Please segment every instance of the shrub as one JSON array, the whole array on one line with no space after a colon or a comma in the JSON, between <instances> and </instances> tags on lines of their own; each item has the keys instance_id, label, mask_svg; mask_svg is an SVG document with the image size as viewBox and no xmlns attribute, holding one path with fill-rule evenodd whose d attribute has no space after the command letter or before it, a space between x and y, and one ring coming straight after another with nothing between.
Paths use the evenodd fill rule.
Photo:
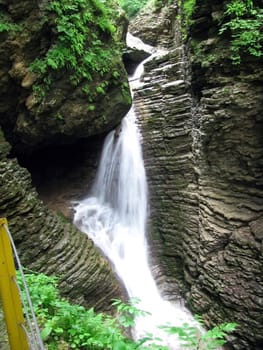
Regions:
<instances>
[{"instance_id":1,"label":"shrub","mask_svg":"<svg viewBox=\"0 0 263 350\"><path fill-rule=\"evenodd\" d=\"M263 55L262 48L262 33L263 13L263 9L255 6L252 0L232 0L226 6L225 13L225 23L221 26L220 33L221 34L229 32L231 36L230 48L232 55L231 57L234 64L239 64L241 61L241 57L242 53L248 53L253 56L259 57Z\"/></svg>"},{"instance_id":2,"label":"shrub","mask_svg":"<svg viewBox=\"0 0 263 350\"><path fill-rule=\"evenodd\" d=\"M194 350L213 350L217 349L226 343L226 337L228 333L232 332L236 329L237 325L236 323L223 323L207 331L202 331L201 329L204 325L202 318L200 316L196 316L197 326L189 325L188 323L184 323L181 327L165 326L161 326L168 334L173 335L177 334L180 342L181 340L182 347L187 348Z\"/></svg>"},{"instance_id":3,"label":"shrub","mask_svg":"<svg viewBox=\"0 0 263 350\"><path fill-rule=\"evenodd\" d=\"M38 320L41 331L41 335L49 350L59 349L60 344L67 344L72 349L111 349L118 350L116 346L122 344L122 349L131 349L133 342L122 334L120 325L114 318L101 313L95 313L93 307L87 310L83 306L71 304L64 298L60 297L57 286L58 278L47 276L41 273L39 274L30 273L25 275L35 313ZM21 284L20 277L18 282Z\"/></svg>"},{"instance_id":4,"label":"shrub","mask_svg":"<svg viewBox=\"0 0 263 350\"><path fill-rule=\"evenodd\" d=\"M110 20L116 16L112 6L107 7L99 0L53 0L47 6L45 10L48 15L46 18L53 18L54 26L53 31L55 34L52 45L45 55L34 60L29 68L37 75L38 79L34 87L35 93L41 100L52 83L57 72L65 70L69 76L70 84L77 85L82 82L88 82L92 81L95 75L103 78L112 71L113 57L120 54L120 50L110 42L114 39L114 34L116 29ZM115 80L115 75L111 77ZM82 90L86 93L87 89ZM106 42L111 43L107 45Z\"/></svg>"},{"instance_id":5,"label":"shrub","mask_svg":"<svg viewBox=\"0 0 263 350\"><path fill-rule=\"evenodd\" d=\"M32 302L45 344L49 350L58 350L62 345L73 349L88 349L99 350L103 349L120 350L168 350L167 346L156 345L154 335L150 335L138 341L134 341L123 335L122 328L128 328L134 325L134 318L138 316L143 316L149 313L136 308L139 300L134 298L126 304L119 300L114 300L113 304L117 309L117 318L101 313L95 313L93 308L87 309L80 305L72 304L67 300L59 295L57 286L59 278L47 276L43 274L27 273L25 275ZM183 346L195 350L208 350L215 349L226 342L225 338L228 333L233 331L238 326L234 323L224 323L206 332L201 333L198 331L199 326L195 327L186 323L180 327L166 326L159 326L169 334L177 334ZM18 273L18 282L22 288L21 276ZM198 322L202 324L202 319L198 316Z\"/></svg>"},{"instance_id":6,"label":"shrub","mask_svg":"<svg viewBox=\"0 0 263 350\"><path fill-rule=\"evenodd\" d=\"M242 55L244 53L258 57L262 56L262 37L263 9L255 5L256 2L252 0L231 0L226 4L223 16L220 23L219 34L221 35L225 34L225 38L229 39L229 48L231 52L231 57L233 64L240 64ZM192 21L192 16L196 7L196 0L185 0L183 3L183 10L184 24L187 26L191 25Z\"/></svg>"}]
</instances>

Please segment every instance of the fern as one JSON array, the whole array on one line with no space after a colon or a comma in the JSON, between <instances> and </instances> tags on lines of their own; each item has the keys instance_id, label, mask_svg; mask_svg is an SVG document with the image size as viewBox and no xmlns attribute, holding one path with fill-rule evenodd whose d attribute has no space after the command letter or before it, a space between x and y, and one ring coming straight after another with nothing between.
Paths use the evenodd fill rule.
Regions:
<instances>
[{"instance_id":1,"label":"fern","mask_svg":"<svg viewBox=\"0 0 263 350\"><path fill-rule=\"evenodd\" d=\"M262 33L263 13L263 9L255 6L254 5L252 0L233 0L226 6L225 13L225 17L229 19L223 24L219 32L221 34L229 31L231 36L230 49L232 54L231 57L234 64L241 64L241 57L242 53L248 53L253 56L259 57L263 55L262 48Z\"/></svg>"},{"instance_id":2,"label":"fern","mask_svg":"<svg viewBox=\"0 0 263 350\"><path fill-rule=\"evenodd\" d=\"M112 68L112 57L114 57L113 49L109 46L105 48L105 33L108 37L109 43L114 40L113 36L116 30L115 26L111 23L112 12L100 0L62 0L64 1L53 0L47 6L46 11L56 18L54 19L57 35L54 43L50 48L44 57L36 59L30 66L31 70L37 74L38 80L36 84L38 87L35 91L43 90L45 93L50 85L45 83L47 77L52 84L54 74L58 71L67 70L69 75L69 80L72 85L76 85L82 82L93 80L95 74L99 73L101 77L108 75ZM116 79L116 73L111 75L112 79ZM88 92L87 87L81 91ZM103 93L100 87L99 93Z\"/></svg>"}]
</instances>

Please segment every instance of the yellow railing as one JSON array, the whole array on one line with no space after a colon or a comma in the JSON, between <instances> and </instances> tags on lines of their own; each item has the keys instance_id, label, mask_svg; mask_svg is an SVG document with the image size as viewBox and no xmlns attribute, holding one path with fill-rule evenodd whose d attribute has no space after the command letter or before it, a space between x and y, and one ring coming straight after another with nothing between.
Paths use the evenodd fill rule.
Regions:
<instances>
[{"instance_id":1,"label":"yellow railing","mask_svg":"<svg viewBox=\"0 0 263 350\"><path fill-rule=\"evenodd\" d=\"M10 241L6 228L8 224L6 218L0 218L0 298L2 302L4 315L6 323L10 347L11 350L29 350L29 347L25 330L25 320L23 314L21 301L16 282L16 273Z\"/></svg>"}]
</instances>

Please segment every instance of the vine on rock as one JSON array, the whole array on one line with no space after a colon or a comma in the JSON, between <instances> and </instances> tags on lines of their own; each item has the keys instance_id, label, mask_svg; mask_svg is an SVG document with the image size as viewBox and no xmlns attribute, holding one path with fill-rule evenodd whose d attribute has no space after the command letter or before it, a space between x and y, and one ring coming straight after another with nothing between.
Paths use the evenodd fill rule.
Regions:
<instances>
[{"instance_id":1,"label":"vine on rock","mask_svg":"<svg viewBox=\"0 0 263 350\"><path fill-rule=\"evenodd\" d=\"M0 12L0 33L6 32L17 31L21 30L21 27L17 24L11 22L9 18L5 14Z\"/></svg>"}]
</instances>

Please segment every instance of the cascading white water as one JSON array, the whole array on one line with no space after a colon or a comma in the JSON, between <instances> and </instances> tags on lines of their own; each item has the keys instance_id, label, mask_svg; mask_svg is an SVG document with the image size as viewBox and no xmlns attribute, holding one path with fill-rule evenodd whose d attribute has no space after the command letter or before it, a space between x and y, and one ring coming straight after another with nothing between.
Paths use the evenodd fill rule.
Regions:
<instances>
[{"instance_id":1,"label":"cascading white water","mask_svg":"<svg viewBox=\"0 0 263 350\"><path fill-rule=\"evenodd\" d=\"M176 326L180 325L184 322L192 322L192 318L189 312L179 303L175 305L162 299L152 276L148 262L146 237L147 205L147 184L140 143L140 136L137 128L134 109L132 108L123 120L119 130L111 132L106 138L96 179L90 195L76 205L75 210L74 222L80 229L87 234L112 262L119 276L122 280L130 297L137 297L140 301L139 308L148 311L152 315L137 319L133 337L138 338L149 332L155 334L159 332L155 326L169 322ZM178 341L174 338L166 341L172 349L181 349Z\"/></svg>"}]
</instances>

